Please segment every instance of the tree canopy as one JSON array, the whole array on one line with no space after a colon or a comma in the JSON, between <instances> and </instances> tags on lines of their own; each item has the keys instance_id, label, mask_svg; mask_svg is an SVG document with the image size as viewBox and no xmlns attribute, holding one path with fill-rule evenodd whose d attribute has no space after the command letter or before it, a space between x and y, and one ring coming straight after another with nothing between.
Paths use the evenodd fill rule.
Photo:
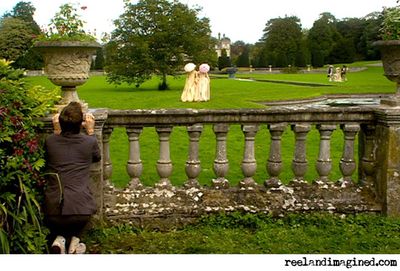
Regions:
<instances>
[{"instance_id":1,"label":"tree canopy","mask_svg":"<svg viewBox=\"0 0 400 271\"><path fill-rule=\"evenodd\" d=\"M301 47L302 45L302 31L300 21L300 19L294 16L281 18L276 18L269 20L264 31L264 35L262 39L264 42L264 52L268 66L269 65L282 67L290 65L297 66L298 64L298 53L302 51Z\"/></svg>"},{"instance_id":2,"label":"tree canopy","mask_svg":"<svg viewBox=\"0 0 400 271\"><path fill-rule=\"evenodd\" d=\"M125 2L124 12L115 22L115 29L112 33L111 39L107 45L105 53L106 59L105 68L108 73L108 81L118 84L124 82L139 85L149 78L154 74L160 75L162 79L161 89L167 87L167 75L174 75L183 68L185 62L191 61L195 63L207 62L213 65L216 58L208 18L198 18L199 8L192 9L178 1L156 0L141 0L135 4Z\"/></svg>"},{"instance_id":3,"label":"tree canopy","mask_svg":"<svg viewBox=\"0 0 400 271\"><path fill-rule=\"evenodd\" d=\"M0 21L0 58L4 58L13 61L13 66L18 68L39 69L42 67L42 59L40 55L31 48L34 40L41 32L40 28L33 18L34 13L36 9L30 2L25 2L21 1L16 4L11 12L8 12L4 14Z\"/></svg>"},{"instance_id":4,"label":"tree canopy","mask_svg":"<svg viewBox=\"0 0 400 271\"><path fill-rule=\"evenodd\" d=\"M23 56L30 47L33 33L31 29L27 23L17 18L8 17L0 20L0 57L6 59L10 61L14 61Z\"/></svg>"}]
</instances>

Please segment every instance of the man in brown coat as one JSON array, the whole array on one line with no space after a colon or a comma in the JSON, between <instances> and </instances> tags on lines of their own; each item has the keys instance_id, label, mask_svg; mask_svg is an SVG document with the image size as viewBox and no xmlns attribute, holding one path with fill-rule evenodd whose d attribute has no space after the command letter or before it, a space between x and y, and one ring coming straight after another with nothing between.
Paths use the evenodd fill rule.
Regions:
<instances>
[{"instance_id":1,"label":"man in brown coat","mask_svg":"<svg viewBox=\"0 0 400 271\"><path fill-rule=\"evenodd\" d=\"M45 204L44 209L46 217L46 221L53 237L56 237L51 247L51 253L65 253L65 246L67 241L69 245L68 253L72 254L77 253L84 253L86 248L85 244L81 243L79 237L81 231L89 221L91 216L96 212L96 206L94 198L90 190L90 169L91 163L100 161L101 157L100 150L94 132L94 126L95 122L92 114L87 113L83 123L83 115L81 105L76 102L72 102L62 110L59 116L57 113L53 118L54 134L50 135L46 140L45 146L46 150L47 182L47 187L45 191ZM85 128L87 135L80 133L82 125Z\"/></svg>"}]
</instances>

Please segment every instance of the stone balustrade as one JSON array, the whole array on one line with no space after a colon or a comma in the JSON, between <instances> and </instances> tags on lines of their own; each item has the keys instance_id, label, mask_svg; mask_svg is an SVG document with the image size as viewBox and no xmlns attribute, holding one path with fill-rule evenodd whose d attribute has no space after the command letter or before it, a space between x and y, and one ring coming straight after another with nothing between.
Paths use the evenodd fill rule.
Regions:
<instances>
[{"instance_id":1,"label":"stone balustrade","mask_svg":"<svg viewBox=\"0 0 400 271\"><path fill-rule=\"evenodd\" d=\"M96 133L103 152L103 161L93 166L92 173L95 193L99 208L99 218L114 223L134 223L141 226L164 227L166 220L168 225L181 224L208 213L238 211L270 213L280 215L286 212L326 211L343 213L374 212L396 216L400 215L400 151L400 111L395 108L382 106L314 107L305 105L272 107L264 109L210 110L177 109L163 110L92 110L96 117ZM119 189L112 185L112 175L113 159L110 155L110 137L117 126L124 128L128 136L129 151L127 154L126 169L130 179L129 186ZM155 186L145 186L141 181L143 166L141 159L141 149L155 147L139 145L143 129L153 126L158 136L158 160L154 163L159 177L154 176ZM227 156L227 136L232 125L240 125L243 133L243 156L240 166L242 175L238 185L231 185L227 175L230 165ZM214 177L210 186L201 186L198 180L201 173L202 162L199 158L200 147L199 142L206 125L211 125L215 138L215 159L213 163ZM261 126L267 127L270 134L269 152L265 167L267 179L262 185L253 179L257 169L255 153L255 138ZM188 157L185 165L174 165L170 155L171 149L170 137L176 126L186 127L188 144ZM287 129L291 129L295 138L291 168L294 178L290 180L281 180L282 167L282 134ZM332 132L340 128L343 133L343 152L338 163L342 177L339 181L328 179L332 170L331 145ZM314 162L318 176L316 180L306 180L305 176L310 164L306 157L307 135L315 128L319 133L319 142L313 142L319 149L318 156ZM183 186L173 186L170 180L173 170L184 170L187 180ZM352 179L357 168L358 179Z\"/></svg>"}]
</instances>

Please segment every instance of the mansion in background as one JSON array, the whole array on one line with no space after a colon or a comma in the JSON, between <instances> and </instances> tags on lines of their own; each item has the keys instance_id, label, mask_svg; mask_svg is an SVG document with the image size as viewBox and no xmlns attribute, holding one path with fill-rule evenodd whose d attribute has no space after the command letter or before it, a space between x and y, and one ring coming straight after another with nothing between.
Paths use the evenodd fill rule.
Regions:
<instances>
[{"instance_id":1,"label":"mansion in background","mask_svg":"<svg viewBox=\"0 0 400 271\"><path fill-rule=\"evenodd\" d=\"M226 38L224 33L222 38L221 39L221 35L219 32L218 37L218 38L216 46L216 50L218 57L221 57L222 53L222 52L225 48L227 56L228 57L230 57L231 53L231 41L227 36Z\"/></svg>"}]
</instances>

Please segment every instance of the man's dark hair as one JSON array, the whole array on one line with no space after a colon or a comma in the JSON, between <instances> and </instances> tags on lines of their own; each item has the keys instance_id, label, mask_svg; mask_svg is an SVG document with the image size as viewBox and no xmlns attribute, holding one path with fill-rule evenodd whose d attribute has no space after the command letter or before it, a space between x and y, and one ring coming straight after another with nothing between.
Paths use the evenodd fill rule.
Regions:
<instances>
[{"instance_id":1,"label":"man's dark hair","mask_svg":"<svg viewBox=\"0 0 400 271\"><path fill-rule=\"evenodd\" d=\"M83 120L83 116L81 104L78 102L70 102L61 112L59 117L60 127L61 125L62 134L67 133L79 134L80 133L81 125Z\"/></svg>"}]
</instances>

